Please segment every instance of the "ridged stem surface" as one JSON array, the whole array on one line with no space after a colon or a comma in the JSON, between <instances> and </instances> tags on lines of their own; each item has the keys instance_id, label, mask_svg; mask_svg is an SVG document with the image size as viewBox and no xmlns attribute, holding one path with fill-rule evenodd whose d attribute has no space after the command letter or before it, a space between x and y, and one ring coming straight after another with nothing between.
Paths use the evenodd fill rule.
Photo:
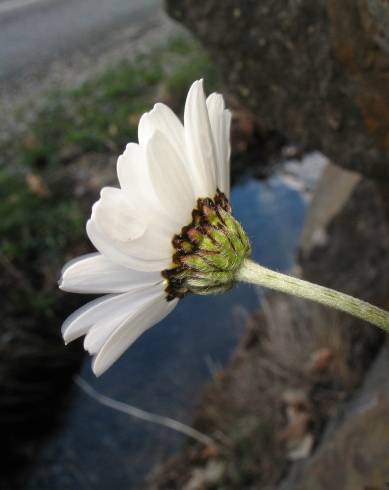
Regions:
<instances>
[{"instance_id":1,"label":"ridged stem surface","mask_svg":"<svg viewBox=\"0 0 389 490\"><path fill-rule=\"evenodd\" d=\"M383 329L384 331L389 332L389 312L379 308L364 301L343 293L291 276L274 271L264 267L250 260L246 259L243 264L236 277L237 280L258 285L314 301L350 314Z\"/></svg>"}]
</instances>

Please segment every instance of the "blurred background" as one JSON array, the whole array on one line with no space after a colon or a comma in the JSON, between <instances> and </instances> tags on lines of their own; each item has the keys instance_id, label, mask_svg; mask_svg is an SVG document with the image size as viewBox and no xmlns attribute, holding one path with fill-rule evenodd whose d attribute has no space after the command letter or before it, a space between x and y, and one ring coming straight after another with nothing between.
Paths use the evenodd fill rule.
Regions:
<instances>
[{"instance_id":1,"label":"blurred background","mask_svg":"<svg viewBox=\"0 0 389 490\"><path fill-rule=\"evenodd\" d=\"M252 240L254 258L263 264L360 297L389 309L389 3L385 0L304 0L287 2L279 0L196 0L0 0L0 300L0 430L3 452L0 462L0 490L54 490L115 489L214 490L266 489L289 490L387 490L389 483L389 350L384 334L354 318L300 300L242 285L219 297L185 297L173 314L143 336L106 374L96 380L80 341L64 348L59 329L66 316L90 298L60 292L56 287L62 266L68 259L92 250L85 233L85 223L103 185L116 185L115 163L128 141L136 141L138 118L160 100L182 115L187 89L195 79L204 78L206 91L222 92L232 113L232 207ZM79 375L101 393L131 405L185 422L213 438L216 445L204 446L166 428L138 421L104 406L80 389L74 379Z\"/></svg>"}]
</instances>

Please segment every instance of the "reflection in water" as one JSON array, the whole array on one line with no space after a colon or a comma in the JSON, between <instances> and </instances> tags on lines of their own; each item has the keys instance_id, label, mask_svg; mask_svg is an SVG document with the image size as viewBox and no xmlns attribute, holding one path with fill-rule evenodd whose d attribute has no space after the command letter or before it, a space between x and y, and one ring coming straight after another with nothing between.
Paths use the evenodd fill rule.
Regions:
<instances>
[{"instance_id":1,"label":"reflection in water","mask_svg":"<svg viewBox=\"0 0 389 490\"><path fill-rule=\"evenodd\" d=\"M218 296L189 296L183 300L169 317L143 335L119 361L99 379L95 379L90 368L90 359L86 359L81 375L98 390L109 396L153 412L169 416L189 423L194 409L201 396L201 389L212 376L213 369L226 363L245 327L242 311L250 312L257 306L258 294L252 286L238 285L231 292ZM132 419L103 407L76 389L65 425L43 451L36 466L29 488L44 490L75 490L92 487L97 490L135 488L156 462L178 447L184 438L168 430ZM275 177L266 182L248 180L236 186L231 194L234 214L241 222L252 241L254 259L269 267L285 271L291 267L304 216L305 202L300 193L284 184L280 178Z\"/></svg>"}]
</instances>

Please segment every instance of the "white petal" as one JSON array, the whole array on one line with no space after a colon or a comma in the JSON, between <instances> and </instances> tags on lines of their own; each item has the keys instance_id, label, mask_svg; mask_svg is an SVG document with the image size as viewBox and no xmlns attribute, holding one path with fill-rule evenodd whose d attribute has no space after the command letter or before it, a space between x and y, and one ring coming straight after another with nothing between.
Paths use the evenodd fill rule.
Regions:
<instances>
[{"instance_id":1,"label":"white petal","mask_svg":"<svg viewBox=\"0 0 389 490\"><path fill-rule=\"evenodd\" d=\"M207 98L207 105L214 144L216 156L217 168L217 173L218 179L217 184L220 190L229 196L230 178L230 129L231 115L230 111L226 110L223 98L220 94L214 93Z\"/></svg>"},{"instance_id":2,"label":"white petal","mask_svg":"<svg viewBox=\"0 0 389 490\"><path fill-rule=\"evenodd\" d=\"M110 316L99 321L90 328L86 335L84 339L83 345L85 350L91 355L93 355L97 353L112 334L123 322L130 314L126 309L122 308L122 310L113 312Z\"/></svg>"},{"instance_id":3,"label":"white petal","mask_svg":"<svg viewBox=\"0 0 389 490\"><path fill-rule=\"evenodd\" d=\"M167 302L164 295L160 295L152 300L133 316L124 321L109 338L95 358L92 366L94 373L98 376L108 369L141 334L168 315L176 305L178 300Z\"/></svg>"},{"instance_id":4,"label":"white petal","mask_svg":"<svg viewBox=\"0 0 389 490\"><path fill-rule=\"evenodd\" d=\"M171 242L173 235L167 235L150 226L146 231L142 237L136 240L125 242L120 242L101 231L94 221L92 217L87 223L86 228L89 238L97 250L111 261L122 265L126 267L141 271L161 271L169 267L172 259L173 248Z\"/></svg>"},{"instance_id":5,"label":"white petal","mask_svg":"<svg viewBox=\"0 0 389 490\"><path fill-rule=\"evenodd\" d=\"M187 172L183 164L178 155L165 136L161 132L156 131L148 142L147 149L147 157L150 170L151 179L159 200L168 213L176 216L182 227L191 221L191 215L196 203L192 186Z\"/></svg>"},{"instance_id":6,"label":"white petal","mask_svg":"<svg viewBox=\"0 0 389 490\"><path fill-rule=\"evenodd\" d=\"M167 138L177 154L184 163L186 159L184 133L184 129L180 120L169 107L161 103L157 103L152 110L141 117L138 128L138 136L140 145L146 148L148 142L154 133L154 132L159 131Z\"/></svg>"},{"instance_id":7,"label":"white petal","mask_svg":"<svg viewBox=\"0 0 389 490\"><path fill-rule=\"evenodd\" d=\"M226 180L225 187L226 191L225 191L228 198L230 197L231 181L231 164L230 160L231 154L231 146L230 141L231 123L232 115L229 110L225 110L224 117L224 125L226 137L228 141L227 149L225 158L227 163L226 164Z\"/></svg>"},{"instance_id":8,"label":"white petal","mask_svg":"<svg viewBox=\"0 0 389 490\"><path fill-rule=\"evenodd\" d=\"M108 315L103 316L89 330L84 340L84 348L91 354L95 354L100 350L111 335L115 332L117 328L120 328L123 322L136 315L145 307L158 297L165 296L162 283L139 289L126 294L126 303L119 305L115 310Z\"/></svg>"},{"instance_id":9,"label":"white petal","mask_svg":"<svg viewBox=\"0 0 389 490\"><path fill-rule=\"evenodd\" d=\"M173 251L171 241L175 233L180 230L183 225L167 226L163 214L151 214L141 222L138 211L127 202L124 191L111 188L104 188L101 193L101 198L93 205L91 217L87 224L87 233L92 242L100 253L104 255L111 261L136 270L161 270L161 264L165 266L170 263ZM158 208L162 208L161 203Z\"/></svg>"},{"instance_id":10,"label":"white petal","mask_svg":"<svg viewBox=\"0 0 389 490\"><path fill-rule=\"evenodd\" d=\"M118 189L107 187L102 189L100 199L94 205L92 209L92 215L98 227L108 236L113 240L124 243L140 237L145 233L146 227L146 223L140 220L135 209L131 207L126 199L124 192Z\"/></svg>"},{"instance_id":11,"label":"white petal","mask_svg":"<svg viewBox=\"0 0 389 490\"><path fill-rule=\"evenodd\" d=\"M136 210L136 216L147 224L153 218L158 223L158 227L173 236L183 225L177 221L176 216L170 214L163 208L153 187L147 162L145 149L139 145L134 143L127 144L125 152L119 158L117 164L117 171L120 184L128 204L131 208Z\"/></svg>"},{"instance_id":12,"label":"white petal","mask_svg":"<svg viewBox=\"0 0 389 490\"><path fill-rule=\"evenodd\" d=\"M151 200L153 207L159 203L154 199L153 191L150 179L144 149L137 144L133 143L129 143L122 155L119 156L117 163L117 172L120 185L125 192L127 200L133 205L140 207L140 211L149 205Z\"/></svg>"},{"instance_id":13,"label":"white petal","mask_svg":"<svg viewBox=\"0 0 389 490\"><path fill-rule=\"evenodd\" d=\"M99 323L111 324L111 319L116 319L116 326L119 325L125 315L129 316L139 308L139 301L144 298L148 299L150 295L163 294L164 283L162 281L158 284L141 288L137 290L121 294L115 294L107 295L92 301L79 308L68 317L63 324L61 330L65 343L68 343L87 333L93 327Z\"/></svg>"},{"instance_id":14,"label":"white petal","mask_svg":"<svg viewBox=\"0 0 389 490\"><path fill-rule=\"evenodd\" d=\"M101 254L96 253L84 255L73 260L66 264L62 271L62 275L59 286L63 291L82 293L120 293L129 291L135 288L140 288L148 285L155 284L161 281L161 276L159 272L146 272L133 270L114 263L110 261Z\"/></svg>"},{"instance_id":15,"label":"white petal","mask_svg":"<svg viewBox=\"0 0 389 490\"><path fill-rule=\"evenodd\" d=\"M86 334L89 329L105 314L109 315L113 312L123 303L124 303L128 300L125 299L126 293L118 295L114 294L101 297L86 304L72 313L64 322L61 328L62 335L66 344L76 339L81 336Z\"/></svg>"},{"instance_id":16,"label":"white petal","mask_svg":"<svg viewBox=\"0 0 389 490\"><path fill-rule=\"evenodd\" d=\"M216 192L217 173L215 153L207 108L204 93L202 80L193 83L189 91L185 105L184 124L185 141L190 165L190 170L195 190L196 197L213 197Z\"/></svg>"}]
</instances>

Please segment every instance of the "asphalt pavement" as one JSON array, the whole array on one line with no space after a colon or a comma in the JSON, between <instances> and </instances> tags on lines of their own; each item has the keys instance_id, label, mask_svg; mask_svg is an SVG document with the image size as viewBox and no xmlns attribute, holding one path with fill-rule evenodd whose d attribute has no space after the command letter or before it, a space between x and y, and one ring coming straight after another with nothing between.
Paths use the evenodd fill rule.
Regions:
<instances>
[{"instance_id":1,"label":"asphalt pavement","mask_svg":"<svg viewBox=\"0 0 389 490\"><path fill-rule=\"evenodd\" d=\"M175 25L163 12L163 0L0 0L0 142L24 129L34 114L44 102L46 94L53 89L57 91L79 86L82 82L105 70L107 66L114 65L124 60L133 59L136 54L160 43L178 29ZM19 118L20 108L25 117Z\"/></svg>"},{"instance_id":2,"label":"asphalt pavement","mask_svg":"<svg viewBox=\"0 0 389 490\"><path fill-rule=\"evenodd\" d=\"M119 31L133 26L138 27L151 22L161 10L161 0L0 0L0 87L28 79L29 75L47 71L52 64L58 62L70 62L73 55L92 50Z\"/></svg>"}]
</instances>

